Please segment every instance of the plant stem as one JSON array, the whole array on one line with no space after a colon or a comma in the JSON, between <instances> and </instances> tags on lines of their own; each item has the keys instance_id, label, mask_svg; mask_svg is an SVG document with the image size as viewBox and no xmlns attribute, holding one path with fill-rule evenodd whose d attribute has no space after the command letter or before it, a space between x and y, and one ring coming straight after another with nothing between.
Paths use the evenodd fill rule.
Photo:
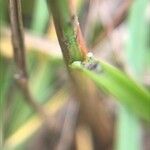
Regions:
<instances>
[{"instance_id":1,"label":"plant stem","mask_svg":"<svg viewBox=\"0 0 150 150\"><path fill-rule=\"evenodd\" d=\"M51 10L56 30L57 35L59 42L68 71L70 79L71 79L72 89L74 91L74 95L76 99L80 104L80 111L82 115L86 122L90 124L91 129L98 135L99 142L103 145L102 146L103 149L107 149L110 144L112 140L112 136L111 129L112 129L110 121L107 117L107 113L105 113L103 106L99 108L99 103L101 103L102 102L98 101L97 93L95 87L92 82L90 82L84 75L84 77L80 74L69 69L69 65L74 61L84 61L86 58L87 49L81 33L80 28L78 21L78 19L75 13L74 5L72 0L47 0L49 6Z\"/></svg>"},{"instance_id":2,"label":"plant stem","mask_svg":"<svg viewBox=\"0 0 150 150\"><path fill-rule=\"evenodd\" d=\"M11 24L12 38L12 42L14 55L14 59L17 67L16 67L17 69L15 77L26 98L26 102L31 106L32 106L35 111L39 113L39 115L40 115L45 118L46 116L46 114L43 108L38 104L36 100L34 100L29 89L28 77L26 65L25 49L23 31L23 25L21 11L21 1L19 0L9 0L10 19Z\"/></svg>"},{"instance_id":3,"label":"plant stem","mask_svg":"<svg viewBox=\"0 0 150 150\"><path fill-rule=\"evenodd\" d=\"M79 25L77 17L75 14L72 13L75 11L70 11L71 9L68 4L68 0L48 0L49 7L51 8L52 13L56 30L57 35L62 51L64 58L65 61L67 65L73 62L74 61L81 61L85 59L85 57L87 50L83 40Z\"/></svg>"},{"instance_id":4,"label":"plant stem","mask_svg":"<svg viewBox=\"0 0 150 150\"><path fill-rule=\"evenodd\" d=\"M12 41L14 54L14 58L16 63L19 74L23 77L27 78L27 73L25 59L25 49L24 42L23 29L23 25L21 13L21 5L20 0L9 0L10 12L10 18L12 34Z\"/></svg>"}]
</instances>

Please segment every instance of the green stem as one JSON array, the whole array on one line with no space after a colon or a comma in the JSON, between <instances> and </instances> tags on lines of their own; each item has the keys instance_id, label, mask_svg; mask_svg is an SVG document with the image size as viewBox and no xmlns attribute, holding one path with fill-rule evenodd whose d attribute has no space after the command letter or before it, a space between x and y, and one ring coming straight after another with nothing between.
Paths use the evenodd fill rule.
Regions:
<instances>
[{"instance_id":1,"label":"green stem","mask_svg":"<svg viewBox=\"0 0 150 150\"><path fill-rule=\"evenodd\" d=\"M73 62L74 61L81 61L85 58L86 48L82 39L82 35L81 34L77 17L73 14L72 15L68 3L69 3L68 0L46 0L48 1L48 5L50 8L52 12L53 17L57 35L62 51L64 58L65 61L67 65Z\"/></svg>"},{"instance_id":2,"label":"green stem","mask_svg":"<svg viewBox=\"0 0 150 150\"><path fill-rule=\"evenodd\" d=\"M86 57L87 49L83 40L79 25L78 20L75 14L73 13L75 12L73 0L47 0L52 13L57 35L59 42L64 58L68 70L72 88L73 96L74 94L75 98L80 105L81 110L82 108L81 115L85 120L86 123L88 123L96 137L99 139L100 144L103 150L105 150L110 146L112 141L111 122L104 108L99 105L97 105L99 98L97 95L97 91L96 90L95 85L84 76L70 69L69 66L72 62L77 61L82 61L87 58Z\"/></svg>"}]
</instances>

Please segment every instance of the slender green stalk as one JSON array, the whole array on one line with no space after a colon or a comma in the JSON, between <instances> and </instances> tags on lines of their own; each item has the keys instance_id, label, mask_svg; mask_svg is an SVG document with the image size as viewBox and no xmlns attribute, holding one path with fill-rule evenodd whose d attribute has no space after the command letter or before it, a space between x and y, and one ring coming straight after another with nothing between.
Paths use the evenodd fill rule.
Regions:
<instances>
[{"instance_id":1,"label":"slender green stalk","mask_svg":"<svg viewBox=\"0 0 150 150\"><path fill-rule=\"evenodd\" d=\"M89 64L90 66L95 65L96 68L91 68L96 70L88 70L90 69L86 68L86 65L78 64L74 62L72 66L73 68L77 68L78 69L95 82L98 87L105 91L106 91L113 96L118 100L130 110L142 119L143 119L146 121L150 122L150 108L149 110L150 102L150 94L148 90L143 87L135 81L126 75L124 74L116 68L106 63L107 62L94 62L93 64L91 63Z\"/></svg>"},{"instance_id":2,"label":"slender green stalk","mask_svg":"<svg viewBox=\"0 0 150 150\"><path fill-rule=\"evenodd\" d=\"M48 5L50 8L52 12L53 17L57 35L61 47L65 62L68 64L72 63L74 61L84 60L86 51L86 47L83 40L82 39L81 31L80 30L78 20L76 15L71 13L71 9L69 6L69 1L67 0L48 0Z\"/></svg>"}]
</instances>

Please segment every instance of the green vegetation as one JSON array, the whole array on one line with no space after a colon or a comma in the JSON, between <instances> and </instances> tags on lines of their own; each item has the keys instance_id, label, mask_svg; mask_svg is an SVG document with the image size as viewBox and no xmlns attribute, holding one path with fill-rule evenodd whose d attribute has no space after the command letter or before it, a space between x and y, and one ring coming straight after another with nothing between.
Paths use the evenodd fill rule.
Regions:
<instances>
[{"instance_id":1,"label":"green vegetation","mask_svg":"<svg viewBox=\"0 0 150 150\"><path fill-rule=\"evenodd\" d=\"M45 149L69 150L74 149L80 150L84 149L91 150L148 150L144 148L146 142L145 135L150 126L150 44L150 40L149 36L150 30L149 0L122 1L118 0L119 4L106 1L106 5L97 1L73 0L42 0L32 1L28 0L24 1L13 0L5 1L0 0L0 11L2 24L0 24L1 31L0 44L0 70L1 68L0 78L0 149L8 150ZM80 14L82 25L82 33L78 20L78 11ZM86 47L88 46L93 48L90 50ZM122 37L125 33L127 38ZM116 39L116 32L119 36ZM22 20L24 25L24 30L22 24ZM150 138L149 134L146 138ZM11 38L10 33L13 35Z\"/></svg>"}]
</instances>

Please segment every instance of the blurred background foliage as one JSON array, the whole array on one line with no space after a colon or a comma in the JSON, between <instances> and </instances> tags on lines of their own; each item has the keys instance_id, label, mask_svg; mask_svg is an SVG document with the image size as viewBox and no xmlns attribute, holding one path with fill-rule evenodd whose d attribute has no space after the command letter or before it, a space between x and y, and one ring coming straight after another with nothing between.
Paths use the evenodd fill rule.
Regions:
<instances>
[{"instance_id":1,"label":"blurred background foliage","mask_svg":"<svg viewBox=\"0 0 150 150\"><path fill-rule=\"evenodd\" d=\"M150 0L75 0L79 20L84 37L88 46L97 58L107 61L125 72L139 84L143 86L150 93ZM56 36L51 14L49 13L46 1L42 0L22 0L22 11L24 27L25 41L27 49L26 55L27 57L27 67L29 75L29 83L32 94L39 103L45 105L51 113L56 115L66 102L69 96L68 87L69 82L66 69L61 55L61 51ZM54 134L46 135L48 139L42 136L46 134L43 130L41 121L37 116L37 115L25 101L25 96L16 83L14 79L15 67L13 56L11 43L8 1L0 0L0 17L1 21L0 28L0 71L0 99L1 101L0 106L1 122L0 126L1 142L1 148L13 150L40 149L44 149L45 150L53 144ZM106 93L104 94L104 103L109 112L115 116L114 130L114 140L113 149L120 150L146 150L150 149L150 143L149 145L150 135L149 124L144 120L142 120L124 105L117 102L110 96ZM82 127L79 135L82 137L77 140L77 149L82 149L89 150L96 149L94 139L89 130ZM109 88L114 89L114 84L112 79ZM117 86L116 91L120 91L119 86ZM133 106L136 110L136 101ZM147 114L147 118L150 118L150 114ZM46 140L52 140L47 144ZM130 101L130 96L126 98ZM150 109L149 104L146 109ZM85 138L85 144L83 140L80 139ZM120 84L120 88L124 85ZM131 90L127 89L133 94Z\"/></svg>"}]
</instances>

